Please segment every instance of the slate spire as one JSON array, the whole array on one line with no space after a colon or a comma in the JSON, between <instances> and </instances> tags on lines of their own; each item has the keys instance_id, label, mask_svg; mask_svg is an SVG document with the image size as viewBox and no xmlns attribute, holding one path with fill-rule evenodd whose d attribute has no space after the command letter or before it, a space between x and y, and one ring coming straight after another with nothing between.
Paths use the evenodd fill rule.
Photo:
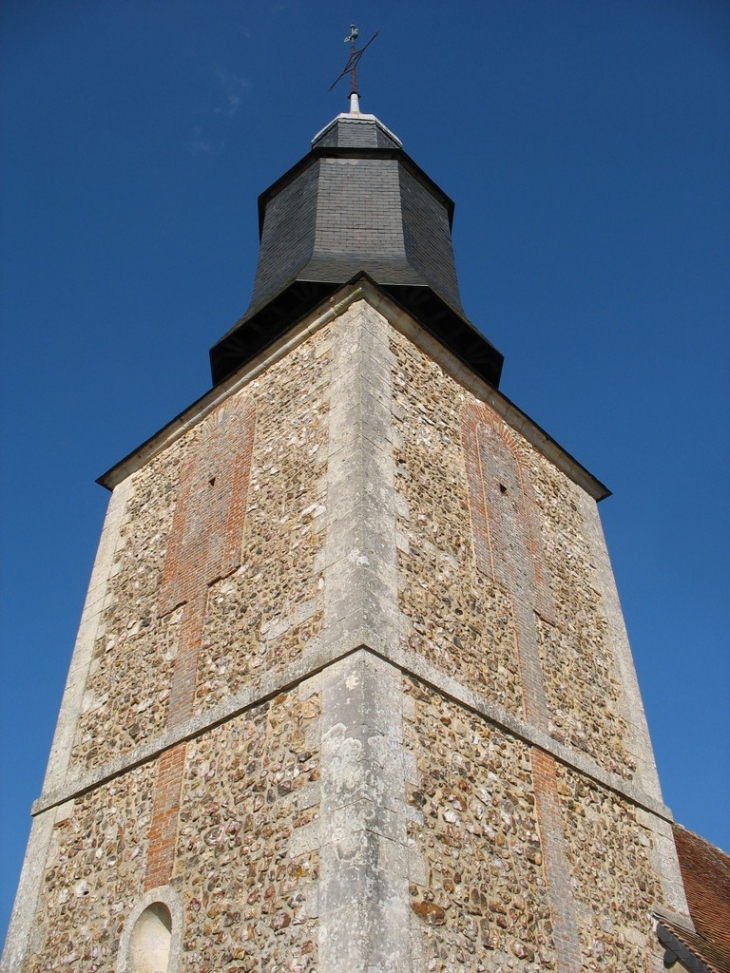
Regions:
<instances>
[{"instance_id":1,"label":"slate spire","mask_svg":"<svg viewBox=\"0 0 730 973\"><path fill-rule=\"evenodd\" d=\"M247 312L210 351L213 380L215 384L280 336L335 291L361 274L366 274L447 347L496 388L504 357L481 335L465 316L458 287L451 234L454 203L404 151L400 140L372 114L361 113L356 95L347 113L340 114L313 138L311 151L259 197L260 250L252 300Z\"/></svg>"}]
</instances>

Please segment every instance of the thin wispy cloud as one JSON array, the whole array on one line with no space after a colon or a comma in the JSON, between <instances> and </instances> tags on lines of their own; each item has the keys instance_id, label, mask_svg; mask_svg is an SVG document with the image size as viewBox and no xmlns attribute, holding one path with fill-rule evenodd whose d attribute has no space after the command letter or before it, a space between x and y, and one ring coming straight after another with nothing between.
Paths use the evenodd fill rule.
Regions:
<instances>
[{"instance_id":1,"label":"thin wispy cloud","mask_svg":"<svg viewBox=\"0 0 730 973\"><path fill-rule=\"evenodd\" d=\"M229 122L237 115L251 86L251 82L245 77L229 70L219 63L212 68L215 81L203 104L199 105L196 112L202 120L194 128L188 149L195 156L212 156L221 153L225 147L225 139L220 136L220 125L212 120L219 119Z\"/></svg>"},{"instance_id":2,"label":"thin wispy cloud","mask_svg":"<svg viewBox=\"0 0 730 973\"><path fill-rule=\"evenodd\" d=\"M215 69L220 88L220 92L224 100L224 104L216 106L213 110L215 114L222 115L229 118L234 116L240 108L244 95L251 87L251 83L247 78L235 74L219 65Z\"/></svg>"},{"instance_id":3,"label":"thin wispy cloud","mask_svg":"<svg viewBox=\"0 0 730 973\"><path fill-rule=\"evenodd\" d=\"M188 146L189 151L192 155L203 156L211 156L219 154L225 148L225 140L221 139L217 140L205 137L201 126L196 126L194 130L192 139Z\"/></svg>"}]
</instances>

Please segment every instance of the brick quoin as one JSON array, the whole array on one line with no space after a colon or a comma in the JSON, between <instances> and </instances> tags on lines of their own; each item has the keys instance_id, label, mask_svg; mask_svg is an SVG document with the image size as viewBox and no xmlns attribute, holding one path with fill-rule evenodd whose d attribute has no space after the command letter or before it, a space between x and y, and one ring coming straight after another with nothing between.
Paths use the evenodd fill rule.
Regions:
<instances>
[{"instance_id":1,"label":"brick quoin","mask_svg":"<svg viewBox=\"0 0 730 973\"><path fill-rule=\"evenodd\" d=\"M204 422L199 439L182 465L173 522L165 560L159 598L159 613L161 617L183 605L183 614L171 689L167 724L173 726L192 716L197 676L198 663L209 585L239 568L255 429L255 411L252 403L226 402ZM169 883L174 863L177 826L186 750L184 742L162 753L159 758L145 882L146 890Z\"/></svg>"},{"instance_id":2,"label":"brick quoin","mask_svg":"<svg viewBox=\"0 0 730 973\"><path fill-rule=\"evenodd\" d=\"M544 732L548 728L548 712L538 646L536 613L549 622L553 618L552 598L539 529L538 513L528 478L523 475L515 433L486 405L468 404L462 412L462 437L476 567L501 587L512 600L525 718ZM581 966L577 925L559 801L554 757L532 746L531 761L538 823L560 973L579 973Z\"/></svg>"}]
</instances>

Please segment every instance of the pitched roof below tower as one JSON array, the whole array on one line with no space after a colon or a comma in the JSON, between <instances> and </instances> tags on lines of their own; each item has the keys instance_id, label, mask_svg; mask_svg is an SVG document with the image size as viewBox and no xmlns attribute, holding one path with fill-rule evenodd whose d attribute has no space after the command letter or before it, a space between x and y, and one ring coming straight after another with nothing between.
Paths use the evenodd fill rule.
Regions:
<instances>
[{"instance_id":1,"label":"pitched roof below tower","mask_svg":"<svg viewBox=\"0 0 730 973\"><path fill-rule=\"evenodd\" d=\"M675 917L660 915L658 919L658 935L667 952L666 963L672 963L673 957L692 973L730 973L730 856L695 834L675 824L674 835L686 897L694 927L694 932Z\"/></svg>"}]
</instances>

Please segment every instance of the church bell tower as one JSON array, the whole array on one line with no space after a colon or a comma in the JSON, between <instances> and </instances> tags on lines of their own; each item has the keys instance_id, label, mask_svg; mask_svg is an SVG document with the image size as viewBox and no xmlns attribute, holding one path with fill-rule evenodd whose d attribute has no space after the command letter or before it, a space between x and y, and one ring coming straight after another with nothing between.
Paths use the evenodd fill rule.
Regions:
<instances>
[{"instance_id":1,"label":"church bell tower","mask_svg":"<svg viewBox=\"0 0 730 973\"><path fill-rule=\"evenodd\" d=\"M310 152L260 196L260 257L250 309L210 351L213 388L101 478L111 497L41 795L33 807L33 827L2 966L4 973L47 971L383 973L624 970L657 972L664 967L651 912L687 915L668 810L664 805L597 507L608 490L499 390L502 356L467 318L459 294L451 240L452 202L405 152L398 138L374 116L359 111L358 98L314 138Z\"/></svg>"}]
</instances>

